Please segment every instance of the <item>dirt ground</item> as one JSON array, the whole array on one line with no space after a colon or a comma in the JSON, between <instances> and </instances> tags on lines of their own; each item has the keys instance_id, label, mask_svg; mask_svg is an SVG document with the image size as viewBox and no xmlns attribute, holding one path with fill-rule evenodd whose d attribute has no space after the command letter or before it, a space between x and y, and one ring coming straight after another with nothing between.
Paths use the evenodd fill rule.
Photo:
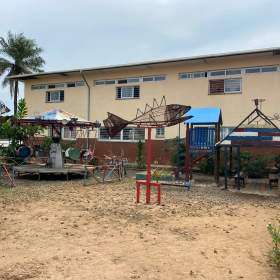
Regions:
<instances>
[{"instance_id":1,"label":"dirt ground","mask_svg":"<svg viewBox=\"0 0 280 280\"><path fill-rule=\"evenodd\" d=\"M202 185L196 186L190 191L174 187L164 187L163 192L163 206L135 204L134 181L128 180L124 182L107 185L97 184L85 187L79 180L68 182L55 181L47 182L28 181L22 180L17 188L11 189L0 187L0 279L11 280L36 279L123 279L205 279L212 280L227 279L280 280L280 273L268 262L268 252L271 246L271 241L266 229L267 223L280 221L280 197L264 197L219 190L216 186Z\"/></svg>"}]
</instances>

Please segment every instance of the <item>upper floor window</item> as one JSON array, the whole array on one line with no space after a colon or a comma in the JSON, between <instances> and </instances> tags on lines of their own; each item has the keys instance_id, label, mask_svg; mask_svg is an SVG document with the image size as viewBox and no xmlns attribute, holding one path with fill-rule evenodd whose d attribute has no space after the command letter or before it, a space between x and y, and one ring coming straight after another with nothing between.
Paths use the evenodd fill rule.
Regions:
<instances>
[{"instance_id":1,"label":"upper floor window","mask_svg":"<svg viewBox=\"0 0 280 280\"><path fill-rule=\"evenodd\" d=\"M47 89L48 86L45 84L39 84L37 85L31 85L31 90L36 90Z\"/></svg>"},{"instance_id":2,"label":"upper floor window","mask_svg":"<svg viewBox=\"0 0 280 280\"><path fill-rule=\"evenodd\" d=\"M51 103L63 102L64 100L64 91L62 90L58 90L60 91L47 91L46 94L46 102Z\"/></svg>"},{"instance_id":3,"label":"upper floor window","mask_svg":"<svg viewBox=\"0 0 280 280\"><path fill-rule=\"evenodd\" d=\"M84 86L84 81L78 81L74 82L68 82L67 85L68 89L70 87L77 87Z\"/></svg>"},{"instance_id":4,"label":"upper floor window","mask_svg":"<svg viewBox=\"0 0 280 280\"><path fill-rule=\"evenodd\" d=\"M116 90L116 99L132 99L139 98L140 96L140 87L138 86L124 86L122 87L117 87Z\"/></svg>"},{"instance_id":5,"label":"upper floor window","mask_svg":"<svg viewBox=\"0 0 280 280\"><path fill-rule=\"evenodd\" d=\"M183 73L179 73L179 79L188 79L199 78L203 78L207 77L207 72L201 71L197 71L199 72L192 72L186 73L188 72Z\"/></svg>"},{"instance_id":6,"label":"upper floor window","mask_svg":"<svg viewBox=\"0 0 280 280\"><path fill-rule=\"evenodd\" d=\"M259 66L255 67L237 68L233 68L217 70L206 71L190 72L178 73L179 80L180 79L190 79L206 77L221 77L232 76L236 76L244 74L256 73L275 72L280 71L279 66L275 65L271 65L273 66Z\"/></svg>"},{"instance_id":7,"label":"upper floor window","mask_svg":"<svg viewBox=\"0 0 280 280\"><path fill-rule=\"evenodd\" d=\"M113 80L95 80L94 83L96 85L102 85L121 84L137 83L146 82L153 82L162 81L166 80L166 75L150 75L152 76L134 77L125 78Z\"/></svg>"},{"instance_id":8,"label":"upper floor window","mask_svg":"<svg viewBox=\"0 0 280 280\"><path fill-rule=\"evenodd\" d=\"M76 81L74 82L59 83L51 84L45 84L31 85L31 90L35 90L50 89L55 89L67 87L69 88L72 87L77 87L84 86L84 81Z\"/></svg>"},{"instance_id":9,"label":"upper floor window","mask_svg":"<svg viewBox=\"0 0 280 280\"><path fill-rule=\"evenodd\" d=\"M65 87L65 84L63 83L59 83L55 84L50 84L48 85L48 89L61 88Z\"/></svg>"},{"instance_id":10,"label":"upper floor window","mask_svg":"<svg viewBox=\"0 0 280 280\"><path fill-rule=\"evenodd\" d=\"M240 93L241 91L241 79L239 78L235 78L237 79L221 79L209 80L209 93L212 94L219 94L236 93Z\"/></svg>"}]
</instances>

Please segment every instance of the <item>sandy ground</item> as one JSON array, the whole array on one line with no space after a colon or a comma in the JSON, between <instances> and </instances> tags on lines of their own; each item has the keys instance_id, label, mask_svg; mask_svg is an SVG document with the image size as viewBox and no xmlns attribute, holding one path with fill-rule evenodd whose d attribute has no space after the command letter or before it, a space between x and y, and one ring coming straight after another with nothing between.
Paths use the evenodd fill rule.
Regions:
<instances>
[{"instance_id":1,"label":"sandy ground","mask_svg":"<svg viewBox=\"0 0 280 280\"><path fill-rule=\"evenodd\" d=\"M169 187L163 189L163 206L135 204L133 180L107 185L96 184L84 187L80 181L64 182L54 181L50 182L24 181L15 189L0 188L0 279L11 280L36 279L156 279L207 279L211 280L228 279L280 280L280 274L268 261L268 252L271 246L271 241L265 226L270 222L280 221L280 198L272 198L221 191L215 187L204 185L196 186L189 192L179 188Z\"/></svg>"}]
</instances>

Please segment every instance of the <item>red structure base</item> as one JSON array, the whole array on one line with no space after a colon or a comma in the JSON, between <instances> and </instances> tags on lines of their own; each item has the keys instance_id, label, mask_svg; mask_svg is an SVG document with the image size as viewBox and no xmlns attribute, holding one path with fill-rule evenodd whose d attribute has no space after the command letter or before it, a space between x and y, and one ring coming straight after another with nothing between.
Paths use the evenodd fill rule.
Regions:
<instances>
[{"instance_id":1,"label":"red structure base","mask_svg":"<svg viewBox=\"0 0 280 280\"><path fill-rule=\"evenodd\" d=\"M141 186L146 186L146 204L149 204L151 199L151 187L155 187L157 190L157 203L160 204L161 202L161 187L159 183L153 182L148 182L144 180L137 180L136 183L136 202L138 203L140 202L140 198Z\"/></svg>"}]
</instances>

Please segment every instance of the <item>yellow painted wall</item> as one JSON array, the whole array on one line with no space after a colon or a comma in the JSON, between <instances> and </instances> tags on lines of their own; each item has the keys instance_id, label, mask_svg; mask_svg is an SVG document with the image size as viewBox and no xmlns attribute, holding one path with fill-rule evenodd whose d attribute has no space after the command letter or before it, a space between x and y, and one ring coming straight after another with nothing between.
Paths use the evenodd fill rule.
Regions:
<instances>
[{"instance_id":1,"label":"yellow painted wall","mask_svg":"<svg viewBox=\"0 0 280 280\"><path fill-rule=\"evenodd\" d=\"M280 72L249 74L242 75L242 93L233 94L209 95L208 90L209 79L215 78L203 78L183 80L178 80L178 73L183 72L203 71L256 66L276 65L280 65L280 56L273 56L270 54L256 54L254 55L246 55L224 58L202 60L194 62L183 62L171 63L149 66L122 68L109 71L107 70L87 72L85 74L91 88L91 121L99 120L101 121L106 118L106 113L111 112L129 120L135 117L137 108L144 109L146 102L151 103L154 98L160 100L163 95L165 96L168 104L175 103L190 105L193 107L219 107L222 109L223 121L223 126L234 126L250 112L253 108L253 104L251 100L255 98L262 98L267 99L262 108L267 115L271 116L276 113L280 113L279 105L280 103ZM40 113L55 108L59 108L84 118L87 118L87 87L65 88L65 100L61 103L46 103L45 98L46 90L31 90L31 85L40 84L65 82L82 80L80 74L69 74L66 76L43 76L39 78L25 81L25 96L28 107L29 114L33 114ZM94 80L111 79L152 75L157 75L166 73L167 77L165 81L151 82L140 83L140 99L120 100L116 100L116 87L121 85L94 85ZM178 130L178 126L166 129L166 138L176 137ZM184 129L182 129L182 136L184 133Z\"/></svg>"}]
</instances>

